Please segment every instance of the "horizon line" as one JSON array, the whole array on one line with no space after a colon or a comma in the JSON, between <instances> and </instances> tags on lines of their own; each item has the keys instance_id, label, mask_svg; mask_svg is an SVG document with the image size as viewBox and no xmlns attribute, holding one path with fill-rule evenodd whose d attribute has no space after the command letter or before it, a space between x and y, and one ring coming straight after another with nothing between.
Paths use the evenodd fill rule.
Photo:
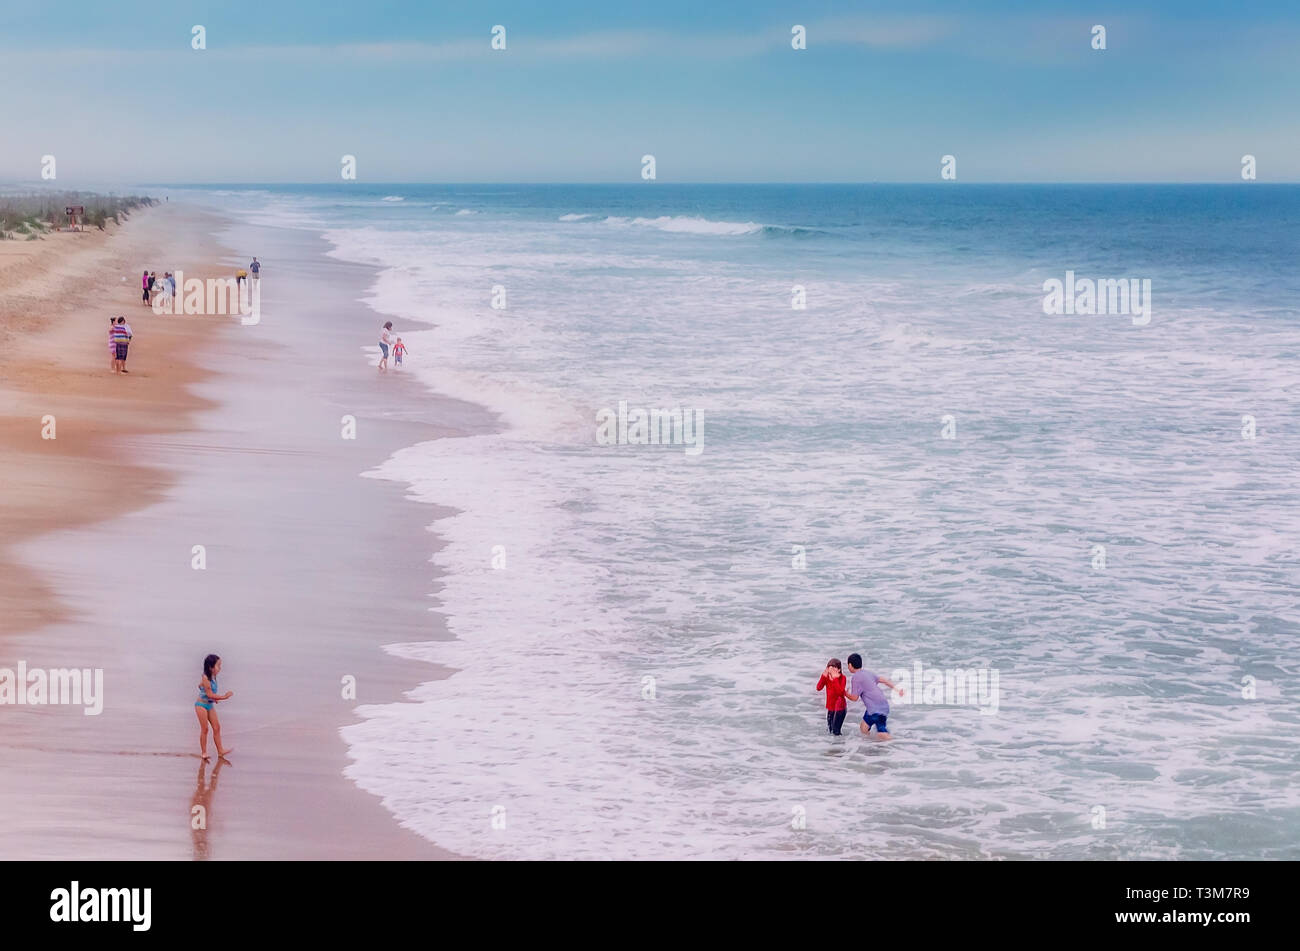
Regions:
<instances>
[{"instance_id":1,"label":"horizon line","mask_svg":"<svg viewBox=\"0 0 1300 951\"><path fill-rule=\"evenodd\" d=\"M652 187L659 186L831 186L926 185L949 187L965 185L980 186L1107 186L1111 185L1174 186L1298 185L1300 180L1252 181L1193 180L1183 181L1150 180L998 181L936 181L924 180L819 181L815 180L787 181L712 181L648 182L615 180L601 181L482 181L460 180L445 181L379 180L363 182L307 181L256 181L234 182L164 181L135 183L139 187L212 187L293 186L320 187L336 185L342 188L354 188L358 186L509 186L518 187L567 186L571 187L600 186Z\"/></svg>"},{"instance_id":2,"label":"horizon line","mask_svg":"<svg viewBox=\"0 0 1300 951\"><path fill-rule=\"evenodd\" d=\"M108 188L179 188L338 187L343 190L370 186L451 187L467 186L482 187L705 187L864 187L868 186L995 187L1112 187L1116 186L1175 187L1297 186L1300 180L1257 181L1211 180L1165 181L1161 180L1005 181L936 181L928 180L822 181L713 181L649 182L616 180L604 181L443 181L381 180L362 182L310 181L255 181L233 182L203 181L156 181L101 183L89 183L82 185L62 185L34 181L0 180L0 188L29 188L42 192L74 192Z\"/></svg>"}]
</instances>

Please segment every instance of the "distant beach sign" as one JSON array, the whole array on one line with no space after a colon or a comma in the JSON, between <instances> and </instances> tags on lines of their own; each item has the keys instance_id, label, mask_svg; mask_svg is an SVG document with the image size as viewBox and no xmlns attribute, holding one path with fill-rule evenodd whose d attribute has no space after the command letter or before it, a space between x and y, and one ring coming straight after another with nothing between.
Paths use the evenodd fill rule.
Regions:
<instances>
[{"instance_id":1,"label":"distant beach sign","mask_svg":"<svg viewBox=\"0 0 1300 951\"><path fill-rule=\"evenodd\" d=\"M74 230L78 228L78 223L79 219L84 221L85 211L84 206L78 205L65 206L65 211L70 227Z\"/></svg>"}]
</instances>

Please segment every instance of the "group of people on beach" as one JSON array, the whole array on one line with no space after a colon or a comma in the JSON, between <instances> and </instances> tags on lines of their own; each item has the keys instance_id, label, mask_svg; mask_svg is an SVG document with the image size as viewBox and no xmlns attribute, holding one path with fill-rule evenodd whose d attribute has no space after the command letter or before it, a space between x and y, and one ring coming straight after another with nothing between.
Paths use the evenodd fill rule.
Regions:
<instances>
[{"instance_id":1,"label":"group of people on beach","mask_svg":"<svg viewBox=\"0 0 1300 951\"><path fill-rule=\"evenodd\" d=\"M151 306L155 296L159 294L175 298L177 294L177 282L174 273L166 270L162 279L157 278L156 271L144 270L141 277L142 303L146 306ZM257 257L253 257L248 269L241 268L236 271L236 286L243 284L246 280L259 281L261 266Z\"/></svg>"},{"instance_id":2,"label":"group of people on beach","mask_svg":"<svg viewBox=\"0 0 1300 951\"><path fill-rule=\"evenodd\" d=\"M846 678L840 659L830 658L815 687L826 694L827 727L830 734L840 736L847 713L847 701L864 703L863 719L859 726L862 734L869 736L874 727L878 741L893 739L887 728L889 703L879 686L889 687L901 698L905 692L889 680L863 668L861 654L852 653L847 657L848 674ZM233 750L222 745L221 726L215 705L233 698L233 691L218 693L218 676L223 665L219 655L209 654L203 659L203 673L198 686L199 694L194 706L200 729L200 755L203 760L211 759L207 753L208 735L211 730L218 755L223 757Z\"/></svg>"},{"instance_id":3,"label":"group of people on beach","mask_svg":"<svg viewBox=\"0 0 1300 951\"><path fill-rule=\"evenodd\" d=\"M879 685L888 687L901 697L905 692L890 681L862 667L863 662L859 653L852 653L847 657L848 675L846 679L839 658L830 658L815 687L819 691L826 690L827 729L831 735L842 736L841 729L847 715L847 701L862 701L865 709L860 727L862 734L870 736L872 728L876 728L876 739L883 740L893 739L886 727L890 706Z\"/></svg>"},{"instance_id":4,"label":"group of people on beach","mask_svg":"<svg viewBox=\"0 0 1300 951\"><path fill-rule=\"evenodd\" d=\"M236 270L236 283L237 287L247 281L260 281L260 272L261 266L257 257L253 257L248 269L242 268Z\"/></svg>"},{"instance_id":5,"label":"group of people on beach","mask_svg":"<svg viewBox=\"0 0 1300 951\"><path fill-rule=\"evenodd\" d=\"M145 270L142 275L142 303L146 306L151 306L154 295L160 293L173 297L176 295L176 283L174 275L169 270L160 281L157 277L155 272Z\"/></svg>"},{"instance_id":6,"label":"group of people on beach","mask_svg":"<svg viewBox=\"0 0 1300 951\"><path fill-rule=\"evenodd\" d=\"M391 348L396 367L402 365L404 356L407 350L400 336L396 336L394 343L393 322L389 321L384 323L380 333L379 345L381 352L381 357L378 364L378 370L387 371L387 363Z\"/></svg>"}]
</instances>

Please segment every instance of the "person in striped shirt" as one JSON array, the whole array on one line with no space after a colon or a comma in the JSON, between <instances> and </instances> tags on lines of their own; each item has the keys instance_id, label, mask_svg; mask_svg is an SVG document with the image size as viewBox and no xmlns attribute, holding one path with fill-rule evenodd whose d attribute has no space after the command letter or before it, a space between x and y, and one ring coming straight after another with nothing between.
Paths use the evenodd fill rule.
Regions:
<instances>
[{"instance_id":1,"label":"person in striped shirt","mask_svg":"<svg viewBox=\"0 0 1300 951\"><path fill-rule=\"evenodd\" d=\"M131 329L123 316L119 316L112 328L112 332L115 351L115 372L127 373L125 365L127 357L129 343L132 337Z\"/></svg>"}]
</instances>

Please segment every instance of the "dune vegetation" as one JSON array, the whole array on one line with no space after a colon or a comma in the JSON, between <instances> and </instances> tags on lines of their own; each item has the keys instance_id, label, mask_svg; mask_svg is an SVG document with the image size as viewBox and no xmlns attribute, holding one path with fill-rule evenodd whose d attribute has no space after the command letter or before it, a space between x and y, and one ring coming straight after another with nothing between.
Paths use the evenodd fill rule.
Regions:
<instances>
[{"instance_id":1,"label":"dune vegetation","mask_svg":"<svg viewBox=\"0 0 1300 951\"><path fill-rule=\"evenodd\" d=\"M108 223L120 224L133 210L154 204L156 199L140 196L122 196L75 192L44 192L22 195L0 195L0 239L38 240L47 233L68 227L65 207L77 205L84 206L85 214L79 221L80 227L104 230Z\"/></svg>"}]
</instances>

